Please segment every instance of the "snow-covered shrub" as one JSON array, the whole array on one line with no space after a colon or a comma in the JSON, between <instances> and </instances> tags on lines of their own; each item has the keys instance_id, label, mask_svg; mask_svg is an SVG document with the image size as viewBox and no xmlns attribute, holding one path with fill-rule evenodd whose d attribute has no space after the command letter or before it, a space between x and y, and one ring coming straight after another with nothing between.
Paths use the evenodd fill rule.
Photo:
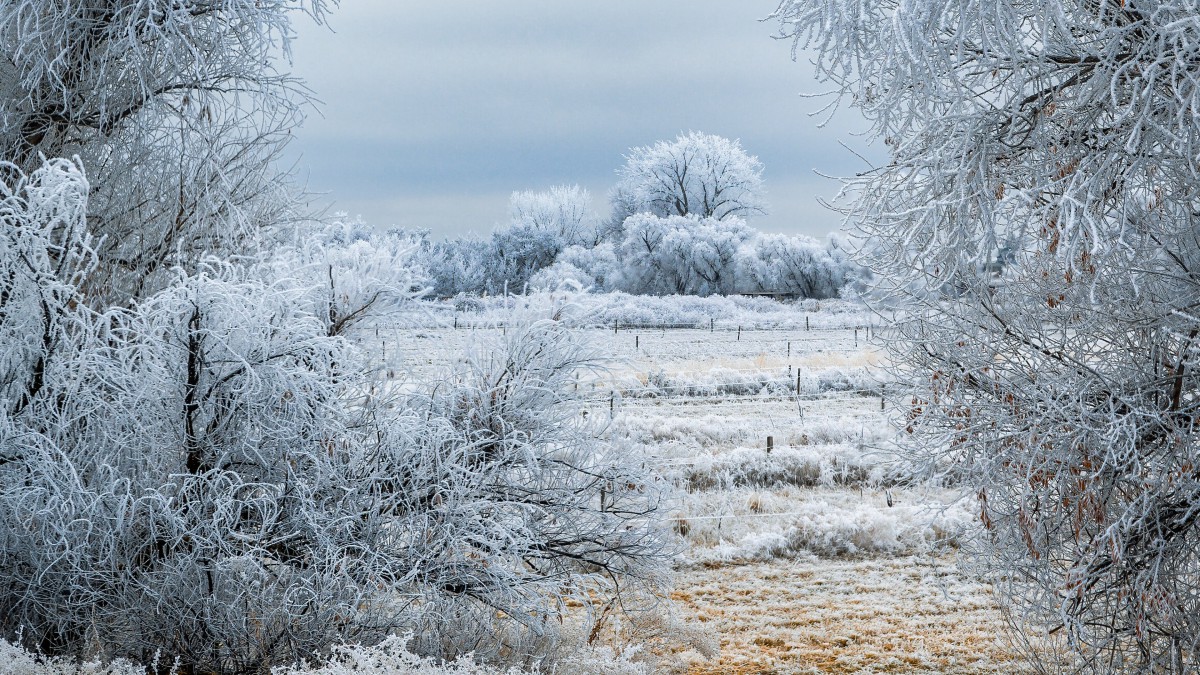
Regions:
<instances>
[{"instance_id":1,"label":"snow-covered shrub","mask_svg":"<svg viewBox=\"0 0 1200 675\"><path fill-rule=\"evenodd\" d=\"M289 228L286 237L275 245L262 265L262 277L283 279L306 290L305 298L311 313L325 321L327 335L349 335L365 321L386 319L411 303L422 290L422 270L417 262L422 244L420 236L401 231L377 235L358 220L336 220L328 223L308 222Z\"/></svg>"},{"instance_id":2,"label":"snow-covered shrub","mask_svg":"<svg viewBox=\"0 0 1200 675\"><path fill-rule=\"evenodd\" d=\"M0 639L0 675L145 675L148 667L123 660L105 664L98 661L80 662L71 658L55 657L28 651L13 643ZM151 672L164 672L173 664L161 663L153 663Z\"/></svg>"},{"instance_id":3,"label":"snow-covered shrub","mask_svg":"<svg viewBox=\"0 0 1200 675\"><path fill-rule=\"evenodd\" d=\"M356 353L346 341L328 335L323 320L305 311L297 290L245 279L234 269L216 266L211 272L184 278L130 310L114 310L95 317L79 312L71 329L54 342L42 385L24 406L5 418L0 454L14 458L0 468L0 629L53 652L146 660L158 651L213 672L241 671L318 653L333 640L376 639L400 622L390 594L380 593L379 582L409 574L413 557L396 545L376 455L405 448L364 424L364 412L348 402L361 381Z\"/></svg>"},{"instance_id":4,"label":"snow-covered shrub","mask_svg":"<svg viewBox=\"0 0 1200 675\"><path fill-rule=\"evenodd\" d=\"M528 670L515 667L504 668L479 663L468 655L449 661L420 656L407 649L412 636L391 636L375 646L339 645L331 647L329 658L318 664L303 662L272 667L269 672L274 675L444 675L534 675L564 672L565 668L555 664L570 662L570 672L580 675L647 675L651 672L649 664L639 659L641 652L634 647L619 651L607 646L574 644L555 662ZM97 661L82 662L30 652L17 645L0 640L0 675L143 675L147 672L163 672L173 675L180 671L172 664L154 660L144 665L121 660L106 665Z\"/></svg>"},{"instance_id":5,"label":"snow-covered shrub","mask_svg":"<svg viewBox=\"0 0 1200 675\"><path fill-rule=\"evenodd\" d=\"M570 596L586 604L619 591L622 584L635 583L653 589L661 582L666 541L651 517L660 507L662 484L625 447L602 440L595 422L588 419L572 388L577 371L598 366L598 358L560 321L542 319L514 321L494 345L478 347L463 366L444 377L444 383L412 398L409 407L421 414L418 461L391 469L414 511L430 511L438 526L425 534L425 549L436 554L437 564L423 571L421 611L428 620L417 627L415 643L421 652L454 654L447 646L460 650L466 632L475 636L467 641L478 652L497 651L496 609L520 623L535 637L555 630L559 602Z\"/></svg>"},{"instance_id":6,"label":"snow-covered shrub","mask_svg":"<svg viewBox=\"0 0 1200 675\"><path fill-rule=\"evenodd\" d=\"M0 334L29 337L4 343L5 386L0 427L0 631L50 653L148 662L156 654L210 672L243 672L321 655L339 641L375 642L398 630L418 630L428 652L499 651L496 636L507 634L549 640L562 596L615 591L626 581L656 582L664 546L649 517L658 506L658 486L617 448L601 444L564 392L576 368L589 364L585 349L551 320L512 327L498 351L480 350L456 388L432 383L424 394L379 394L365 355L344 337L357 317L375 314L380 292L404 294L403 275L363 276L346 287L311 276L370 254L355 241L307 259L285 250L294 266L265 263L243 267L213 261L132 307L96 312L78 300L90 263L84 219L87 183L71 163L55 162L3 193L8 233L0 259L6 278Z\"/></svg>"}]
</instances>

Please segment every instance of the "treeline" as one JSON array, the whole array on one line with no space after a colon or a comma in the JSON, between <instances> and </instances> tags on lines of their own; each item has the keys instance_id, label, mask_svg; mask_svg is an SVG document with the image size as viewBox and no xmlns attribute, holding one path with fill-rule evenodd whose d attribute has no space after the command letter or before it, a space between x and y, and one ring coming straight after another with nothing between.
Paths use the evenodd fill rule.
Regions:
<instances>
[{"instance_id":1,"label":"treeline","mask_svg":"<svg viewBox=\"0 0 1200 675\"><path fill-rule=\"evenodd\" d=\"M510 201L510 221L486 238L470 236L433 243L423 238L416 256L436 296L517 294L572 283L594 290L650 295L696 295L766 293L802 298L835 298L843 287L864 280L869 273L851 260L846 240L832 235L825 243L806 236L763 233L748 225L745 218L765 212L761 196L761 165L735 141L695 132L679 136L676 140L631 150L617 186L610 192L611 214L605 219L591 212L591 194L577 186L558 186L542 192L514 192Z\"/></svg>"}]
</instances>

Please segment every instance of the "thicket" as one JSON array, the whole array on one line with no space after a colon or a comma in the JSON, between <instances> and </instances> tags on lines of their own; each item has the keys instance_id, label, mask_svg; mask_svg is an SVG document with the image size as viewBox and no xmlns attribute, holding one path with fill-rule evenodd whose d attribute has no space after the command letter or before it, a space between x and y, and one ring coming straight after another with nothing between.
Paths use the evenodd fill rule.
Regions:
<instances>
[{"instance_id":1,"label":"thicket","mask_svg":"<svg viewBox=\"0 0 1200 675\"><path fill-rule=\"evenodd\" d=\"M177 664L186 672L245 673L328 656L333 644L372 643L411 630L421 654L535 661L534 645L552 644L568 597L585 607L661 579L664 539L654 524L659 486L589 425L566 382L596 362L552 316L516 316L501 343L480 346L438 382L389 385L357 345L368 325L409 302L422 280L409 272L410 238L356 235L353 227L306 218L272 163L305 102L298 83L280 70L294 12L321 19L328 6L320 0L96 0L64 3L24 0L0 4L0 41L11 62L0 74L0 350L0 637L57 657Z\"/></svg>"},{"instance_id":2,"label":"thicket","mask_svg":"<svg viewBox=\"0 0 1200 675\"><path fill-rule=\"evenodd\" d=\"M1166 0L924 0L908 1L784 0L775 15L798 48L815 48L819 74L869 119L890 153L887 163L851 181L852 216L876 243L870 261L898 313L890 350L914 389L904 430L910 455L933 474L966 483L983 528L975 550L1013 622L1014 634L1040 669L1051 672L1189 673L1200 669L1200 382L1197 378L1200 290L1197 186L1200 179L1199 71L1200 17L1195 3Z\"/></svg>"},{"instance_id":3,"label":"thicket","mask_svg":"<svg viewBox=\"0 0 1200 675\"><path fill-rule=\"evenodd\" d=\"M522 294L533 289L552 289L568 283L598 291L618 291L642 295L727 295L743 293L767 293L796 298L835 298L844 287L862 282L870 275L850 258L846 239L833 236L825 244L808 237L763 233L749 226L744 219L765 212L760 162L743 151L738 141L691 131L672 141L632 149L610 196L611 213L605 220L590 212L591 196L582 188L559 186L544 192L514 192L511 198L510 222L485 239L467 237L423 245L420 257L436 296Z\"/></svg>"}]
</instances>

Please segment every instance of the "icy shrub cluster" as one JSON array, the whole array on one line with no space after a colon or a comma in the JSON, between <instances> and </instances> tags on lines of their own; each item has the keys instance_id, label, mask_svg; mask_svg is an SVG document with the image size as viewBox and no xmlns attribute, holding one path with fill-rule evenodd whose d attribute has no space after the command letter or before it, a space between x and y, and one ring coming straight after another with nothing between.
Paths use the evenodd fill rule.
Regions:
<instances>
[{"instance_id":1,"label":"icy shrub cluster","mask_svg":"<svg viewBox=\"0 0 1200 675\"><path fill-rule=\"evenodd\" d=\"M527 675L552 674L566 671L566 665L560 669L552 666L545 669L535 666L529 669L513 667L505 668L478 664L470 655L464 655L452 661L441 661L416 655L408 648L412 635L403 637L392 637L373 647L349 646L334 647L330 659L318 666L299 665L273 670L273 675ZM574 675L650 675L647 666L634 660L636 649L618 652L606 647L579 646L570 655L570 672Z\"/></svg>"},{"instance_id":2,"label":"icy shrub cluster","mask_svg":"<svg viewBox=\"0 0 1200 675\"><path fill-rule=\"evenodd\" d=\"M486 659L506 649L525 655L553 640L564 599L607 597L634 583L657 584L665 550L654 520L660 484L586 424L568 383L595 358L561 322L528 314L515 317L501 343L480 346L443 380L388 392L353 339L363 322L401 304L410 288L402 271L368 265L373 247L316 236L300 238L304 248L278 247L275 258L234 264L212 259L129 307L89 308L84 294L95 259L86 227L87 180L73 163L54 159L32 175L0 187L0 209L7 225L0 235L0 566L0 631L51 654L149 662L155 654L208 673L245 672L321 655L338 641L372 643L409 629L421 654L452 656L471 650Z\"/></svg>"},{"instance_id":3,"label":"icy shrub cluster","mask_svg":"<svg viewBox=\"0 0 1200 675\"><path fill-rule=\"evenodd\" d=\"M33 653L0 638L0 675L145 675L147 667L123 660L119 660L105 664L98 661L81 662L67 657L54 657ZM167 667L171 664L161 664Z\"/></svg>"},{"instance_id":4,"label":"icy shrub cluster","mask_svg":"<svg viewBox=\"0 0 1200 675\"><path fill-rule=\"evenodd\" d=\"M332 647L330 657L320 664L301 663L288 666L271 668L269 672L274 675L536 675L564 672L560 668L534 669L504 668L478 663L470 654L448 661L419 656L409 649L410 636L392 636L374 646L342 645ZM33 653L6 641L0 640L0 675L143 675L147 672L165 672L171 675L181 672L178 667L153 662L148 666L120 660L107 664L96 662L79 662L63 657L54 657ZM651 672L646 664L635 660L638 652L633 648L620 652L604 646L581 646L572 652L570 671L574 675L647 675Z\"/></svg>"}]
</instances>

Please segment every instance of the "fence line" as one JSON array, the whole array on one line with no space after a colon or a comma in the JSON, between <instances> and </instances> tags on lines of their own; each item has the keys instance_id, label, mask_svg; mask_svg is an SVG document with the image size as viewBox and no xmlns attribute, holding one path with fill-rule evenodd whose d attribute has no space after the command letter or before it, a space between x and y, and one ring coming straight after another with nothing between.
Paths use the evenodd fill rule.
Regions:
<instances>
[{"instance_id":1,"label":"fence line","mask_svg":"<svg viewBox=\"0 0 1200 675\"><path fill-rule=\"evenodd\" d=\"M712 326L703 323L689 324L638 324L619 323L616 327L616 331L700 331L712 333L736 333L740 330L747 332L813 332L863 330L869 327L873 330L885 324L877 322L848 322L843 324L833 325L779 325L765 326L754 324L719 323ZM421 325L379 324L370 326L382 331L460 330L503 330L510 324L503 322L468 323L460 319L456 325L448 320L445 324ZM570 330L596 330L613 331L615 326L611 322L607 324L593 324L570 326Z\"/></svg>"}]
</instances>

